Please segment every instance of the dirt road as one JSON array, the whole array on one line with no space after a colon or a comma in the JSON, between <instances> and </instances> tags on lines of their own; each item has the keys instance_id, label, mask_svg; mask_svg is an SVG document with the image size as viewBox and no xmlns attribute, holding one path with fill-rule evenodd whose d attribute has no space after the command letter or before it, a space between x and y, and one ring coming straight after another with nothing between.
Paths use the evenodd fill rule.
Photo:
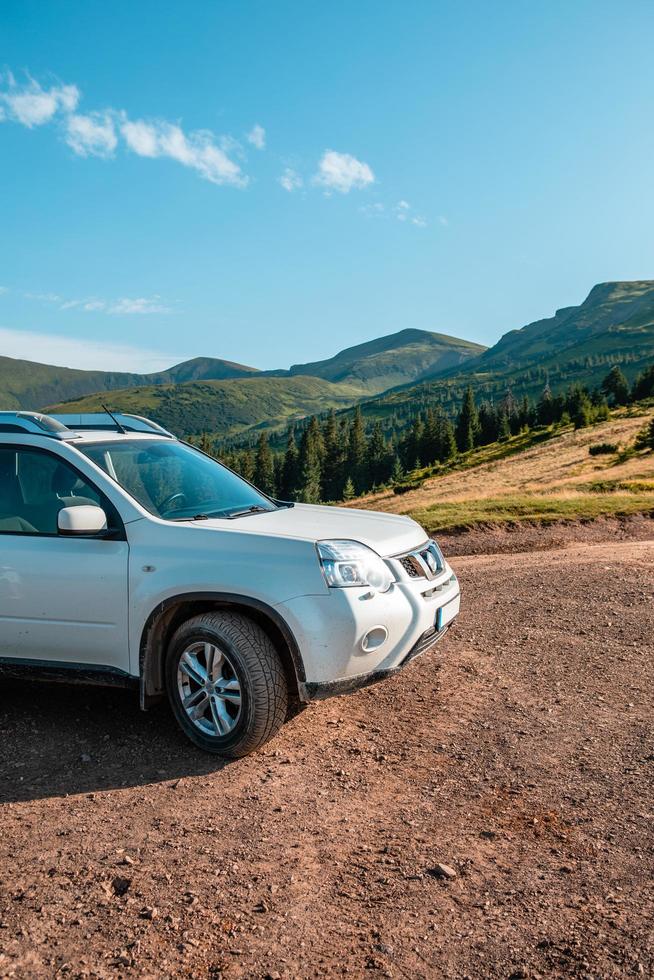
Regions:
<instances>
[{"instance_id":1,"label":"dirt road","mask_svg":"<svg viewBox=\"0 0 654 980\"><path fill-rule=\"evenodd\" d=\"M262 754L224 766L192 750L175 731L165 707L141 716L130 694L7 685L0 696L0 977L309 977L322 976L465 977L650 976L654 973L653 896L654 542L575 545L559 551L469 556L455 562L466 595L460 622L439 647L391 681L343 699L313 707L294 720Z\"/></svg>"}]
</instances>

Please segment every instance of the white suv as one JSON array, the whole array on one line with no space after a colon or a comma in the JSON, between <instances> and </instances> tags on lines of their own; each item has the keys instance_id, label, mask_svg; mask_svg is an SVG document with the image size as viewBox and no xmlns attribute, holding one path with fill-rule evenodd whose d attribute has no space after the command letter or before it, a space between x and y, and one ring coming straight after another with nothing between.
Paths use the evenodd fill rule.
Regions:
<instances>
[{"instance_id":1,"label":"white suv","mask_svg":"<svg viewBox=\"0 0 654 980\"><path fill-rule=\"evenodd\" d=\"M440 639L459 611L459 585L437 545L410 518L343 508L286 503L270 499L227 468L145 419L129 415L49 416L25 412L0 412L0 669L4 674L137 687L143 709L167 694L180 727L197 746L224 756L238 757L255 750L275 734L288 716L308 701L352 691L393 674Z\"/></svg>"}]
</instances>

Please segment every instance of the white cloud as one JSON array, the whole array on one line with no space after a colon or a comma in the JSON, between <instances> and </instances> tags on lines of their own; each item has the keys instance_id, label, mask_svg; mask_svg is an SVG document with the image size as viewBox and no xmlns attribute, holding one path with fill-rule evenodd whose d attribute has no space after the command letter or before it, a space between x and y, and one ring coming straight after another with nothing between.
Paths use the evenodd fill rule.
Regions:
<instances>
[{"instance_id":1,"label":"white cloud","mask_svg":"<svg viewBox=\"0 0 654 980\"><path fill-rule=\"evenodd\" d=\"M29 77L23 85L17 84L12 73L0 77L0 121L12 120L30 128L53 121L58 114L62 116L64 139L76 154L83 156L110 157L116 152L120 135L128 149L140 156L153 158L166 157L194 170L211 183L244 187L249 181L230 154L238 155L242 150L239 143L228 136L217 139L208 129L185 133L181 126L160 119L131 121L125 112L109 108L100 112L76 113L81 93L75 85L54 85L46 89ZM265 131L257 123L248 136L249 141L259 148L265 146Z\"/></svg>"},{"instance_id":2,"label":"white cloud","mask_svg":"<svg viewBox=\"0 0 654 980\"><path fill-rule=\"evenodd\" d=\"M125 119L121 126L121 133L129 148L134 152L141 156L154 158L160 155L159 147L158 132L154 125L141 121L137 121L133 122Z\"/></svg>"},{"instance_id":3,"label":"white cloud","mask_svg":"<svg viewBox=\"0 0 654 980\"><path fill-rule=\"evenodd\" d=\"M418 227L427 227L428 223L424 215L416 214L411 204L407 201L403 199L398 201L393 210L398 221L410 223Z\"/></svg>"},{"instance_id":4,"label":"white cloud","mask_svg":"<svg viewBox=\"0 0 654 980\"><path fill-rule=\"evenodd\" d=\"M246 137L247 141L257 149L261 150L265 148L266 138L266 133L264 128L258 124L255 124Z\"/></svg>"},{"instance_id":5,"label":"white cloud","mask_svg":"<svg viewBox=\"0 0 654 980\"><path fill-rule=\"evenodd\" d=\"M57 294L51 292L45 293L35 293L27 292L23 294L26 299L49 303L58 303L62 302L62 297Z\"/></svg>"},{"instance_id":6,"label":"white cloud","mask_svg":"<svg viewBox=\"0 0 654 980\"><path fill-rule=\"evenodd\" d=\"M110 305L106 308L107 313L117 315L131 315L168 314L173 311L160 301L160 296L155 296L148 298L123 298Z\"/></svg>"},{"instance_id":7,"label":"white cloud","mask_svg":"<svg viewBox=\"0 0 654 980\"><path fill-rule=\"evenodd\" d=\"M4 109L0 119L11 119L29 128L50 122L59 111L70 113L74 111L78 103L80 93L75 85L54 85L47 89L42 88L39 83L30 78L24 85L17 84L12 74L8 73L0 79L0 83L5 87L0 92L0 103Z\"/></svg>"},{"instance_id":8,"label":"white cloud","mask_svg":"<svg viewBox=\"0 0 654 980\"><path fill-rule=\"evenodd\" d=\"M96 297L78 298L64 300L56 293L25 293L24 296L29 299L56 304L61 311L75 310L86 312L102 312L113 315L135 315L168 314L174 311L163 303L160 296L156 294L150 297L141 297L133 298L125 297L113 300Z\"/></svg>"},{"instance_id":9,"label":"white cloud","mask_svg":"<svg viewBox=\"0 0 654 980\"><path fill-rule=\"evenodd\" d=\"M112 115L107 111L91 113L87 115L77 114L70 114L66 120L66 142L79 156L88 156L109 157L114 154L118 141L116 134Z\"/></svg>"},{"instance_id":10,"label":"white cloud","mask_svg":"<svg viewBox=\"0 0 654 980\"><path fill-rule=\"evenodd\" d=\"M106 310L106 303L104 300L96 299L89 299L89 300L78 302L76 305L85 312L98 312ZM65 303L62 307L63 308L67 307Z\"/></svg>"},{"instance_id":11,"label":"white cloud","mask_svg":"<svg viewBox=\"0 0 654 980\"><path fill-rule=\"evenodd\" d=\"M214 140L213 134L208 131L200 130L187 134L177 125L161 120L146 121L142 120L131 121L123 114L121 133L129 149L141 156L153 158L168 157L196 171L204 178L215 184L229 184L240 187L246 186L248 180L242 173L241 169Z\"/></svg>"},{"instance_id":12,"label":"white cloud","mask_svg":"<svg viewBox=\"0 0 654 980\"><path fill-rule=\"evenodd\" d=\"M375 182L375 178L373 172L369 165L348 154L344 154L331 150L326 150L320 161L318 171L314 178L315 183L330 190L346 193L353 189L361 189Z\"/></svg>"},{"instance_id":13,"label":"white cloud","mask_svg":"<svg viewBox=\"0 0 654 980\"><path fill-rule=\"evenodd\" d=\"M185 359L183 356L167 354L150 349L99 341L4 328L0 328L0 348L5 356L74 368L148 373L165 369Z\"/></svg>"},{"instance_id":14,"label":"white cloud","mask_svg":"<svg viewBox=\"0 0 654 980\"><path fill-rule=\"evenodd\" d=\"M398 220L403 222L407 220L408 214L411 209L410 204L405 200L400 200L395 207L395 213Z\"/></svg>"},{"instance_id":15,"label":"white cloud","mask_svg":"<svg viewBox=\"0 0 654 980\"><path fill-rule=\"evenodd\" d=\"M286 191L291 192L295 191L303 186L303 178L294 169L287 167L278 179L279 183Z\"/></svg>"}]
</instances>

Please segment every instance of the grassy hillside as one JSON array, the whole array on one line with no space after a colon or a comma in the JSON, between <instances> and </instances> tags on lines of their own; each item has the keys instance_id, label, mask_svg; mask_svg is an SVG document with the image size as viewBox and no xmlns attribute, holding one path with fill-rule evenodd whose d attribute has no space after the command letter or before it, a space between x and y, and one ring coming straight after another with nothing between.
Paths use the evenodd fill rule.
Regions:
<instances>
[{"instance_id":1,"label":"grassy hillside","mask_svg":"<svg viewBox=\"0 0 654 980\"><path fill-rule=\"evenodd\" d=\"M365 397L361 408L366 419L382 419L396 433L423 408L441 404L450 415L459 409L466 387L471 384L478 398L501 400L510 386L516 399L525 394L537 399L547 381L555 392L574 382L596 387L612 364L620 364L630 382L640 370L654 360L654 281L604 283L594 287L582 305L559 310L554 316L507 333L490 349L440 334L411 329L346 349L328 360L293 366L289 371L263 372L219 359L196 358L154 375L77 371L0 357L0 408L39 407L73 401L74 410L93 410L105 396L91 393L112 391L111 403L118 408L152 416L184 435L207 430L224 440L263 426L277 427L294 416L324 412L333 407L346 409Z\"/></svg>"},{"instance_id":2,"label":"grassy hillside","mask_svg":"<svg viewBox=\"0 0 654 980\"><path fill-rule=\"evenodd\" d=\"M582 305L558 310L554 317L538 321L506 334L492 347L477 357L435 379L385 393L362 404L362 411L367 418L385 418L392 415L409 417L424 407L440 403L448 410L459 404L468 385L472 386L479 400L484 397L500 399L510 386L516 399L524 394L537 398L547 381L555 392L574 382L593 387L598 385L613 364L619 364L630 381L654 359L654 281L605 283L595 286Z\"/></svg>"},{"instance_id":3,"label":"grassy hillside","mask_svg":"<svg viewBox=\"0 0 654 980\"><path fill-rule=\"evenodd\" d=\"M146 375L134 373L77 370L0 356L0 409L41 408L47 405L80 398L87 395L122 389L177 384L193 381L219 381L260 375L264 377L286 377L309 376L356 387L356 397L375 394L415 380L427 373L434 374L460 364L469 358L483 352L484 348L463 340L417 330L405 330L393 335L347 349L328 360L305 365L296 365L289 370L260 372L255 368L217 358L199 357L183 362L164 371ZM316 412L344 402L329 398L323 406L315 405ZM135 401L134 410L144 412L145 408ZM257 421L265 421L263 414Z\"/></svg>"},{"instance_id":4,"label":"grassy hillside","mask_svg":"<svg viewBox=\"0 0 654 980\"><path fill-rule=\"evenodd\" d=\"M256 373L256 369L218 359L198 358L182 363L164 371L146 375L132 373L77 370L0 356L0 410L39 409L46 405L91 394L142 385L157 385L201 379L226 379Z\"/></svg>"},{"instance_id":5,"label":"grassy hillside","mask_svg":"<svg viewBox=\"0 0 654 980\"><path fill-rule=\"evenodd\" d=\"M570 519L589 519L600 516L654 511L654 450L634 450L635 437L654 416L654 407L617 411L609 421L576 431L569 427L554 431L521 433L507 441L476 449L460 458L457 464L443 473L436 468L414 474L423 480L422 485L401 496L388 491L352 501L351 506L411 515L431 533L481 524L539 523ZM618 446L617 451L604 455L590 455L589 448L600 443Z\"/></svg>"},{"instance_id":6,"label":"grassy hillside","mask_svg":"<svg viewBox=\"0 0 654 980\"><path fill-rule=\"evenodd\" d=\"M483 346L442 334L412 329L406 330L346 349L325 361L294 365L290 368L289 375L309 375L336 382L352 382L363 385L372 393L379 392L411 382L428 374L432 376L459 366L471 358L478 356L485 350Z\"/></svg>"},{"instance_id":7,"label":"grassy hillside","mask_svg":"<svg viewBox=\"0 0 654 980\"><path fill-rule=\"evenodd\" d=\"M229 438L251 428L267 428L286 424L289 420L320 412L331 407L338 408L352 404L366 392L352 384L336 384L316 378L300 377L256 377L218 381L189 382L173 385L153 385L113 391L110 396L99 394L49 406L47 410L53 412L98 412L103 401L107 401L112 410L146 415L175 433L188 435L219 431L222 438Z\"/></svg>"}]
</instances>

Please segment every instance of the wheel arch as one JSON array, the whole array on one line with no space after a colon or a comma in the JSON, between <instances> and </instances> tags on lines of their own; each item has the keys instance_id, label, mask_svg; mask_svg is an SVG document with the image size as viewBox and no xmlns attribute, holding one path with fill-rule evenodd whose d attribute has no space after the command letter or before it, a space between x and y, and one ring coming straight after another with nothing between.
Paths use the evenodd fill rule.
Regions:
<instances>
[{"instance_id":1,"label":"wheel arch","mask_svg":"<svg viewBox=\"0 0 654 980\"><path fill-rule=\"evenodd\" d=\"M268 636L279 654L286 676L290 696L297 698L306 678L304 667L298 644L292 631L278 611L260 600L236 594L217 592L193 592L170 597L160 602L149 615L142 630L139 651L140 704L144 710L162 698L165 692L165 680L164 663L167 646L175 631L182 623L196 615L222 608L242 614L257 623Z\"/></svg>"}]
</instances>

